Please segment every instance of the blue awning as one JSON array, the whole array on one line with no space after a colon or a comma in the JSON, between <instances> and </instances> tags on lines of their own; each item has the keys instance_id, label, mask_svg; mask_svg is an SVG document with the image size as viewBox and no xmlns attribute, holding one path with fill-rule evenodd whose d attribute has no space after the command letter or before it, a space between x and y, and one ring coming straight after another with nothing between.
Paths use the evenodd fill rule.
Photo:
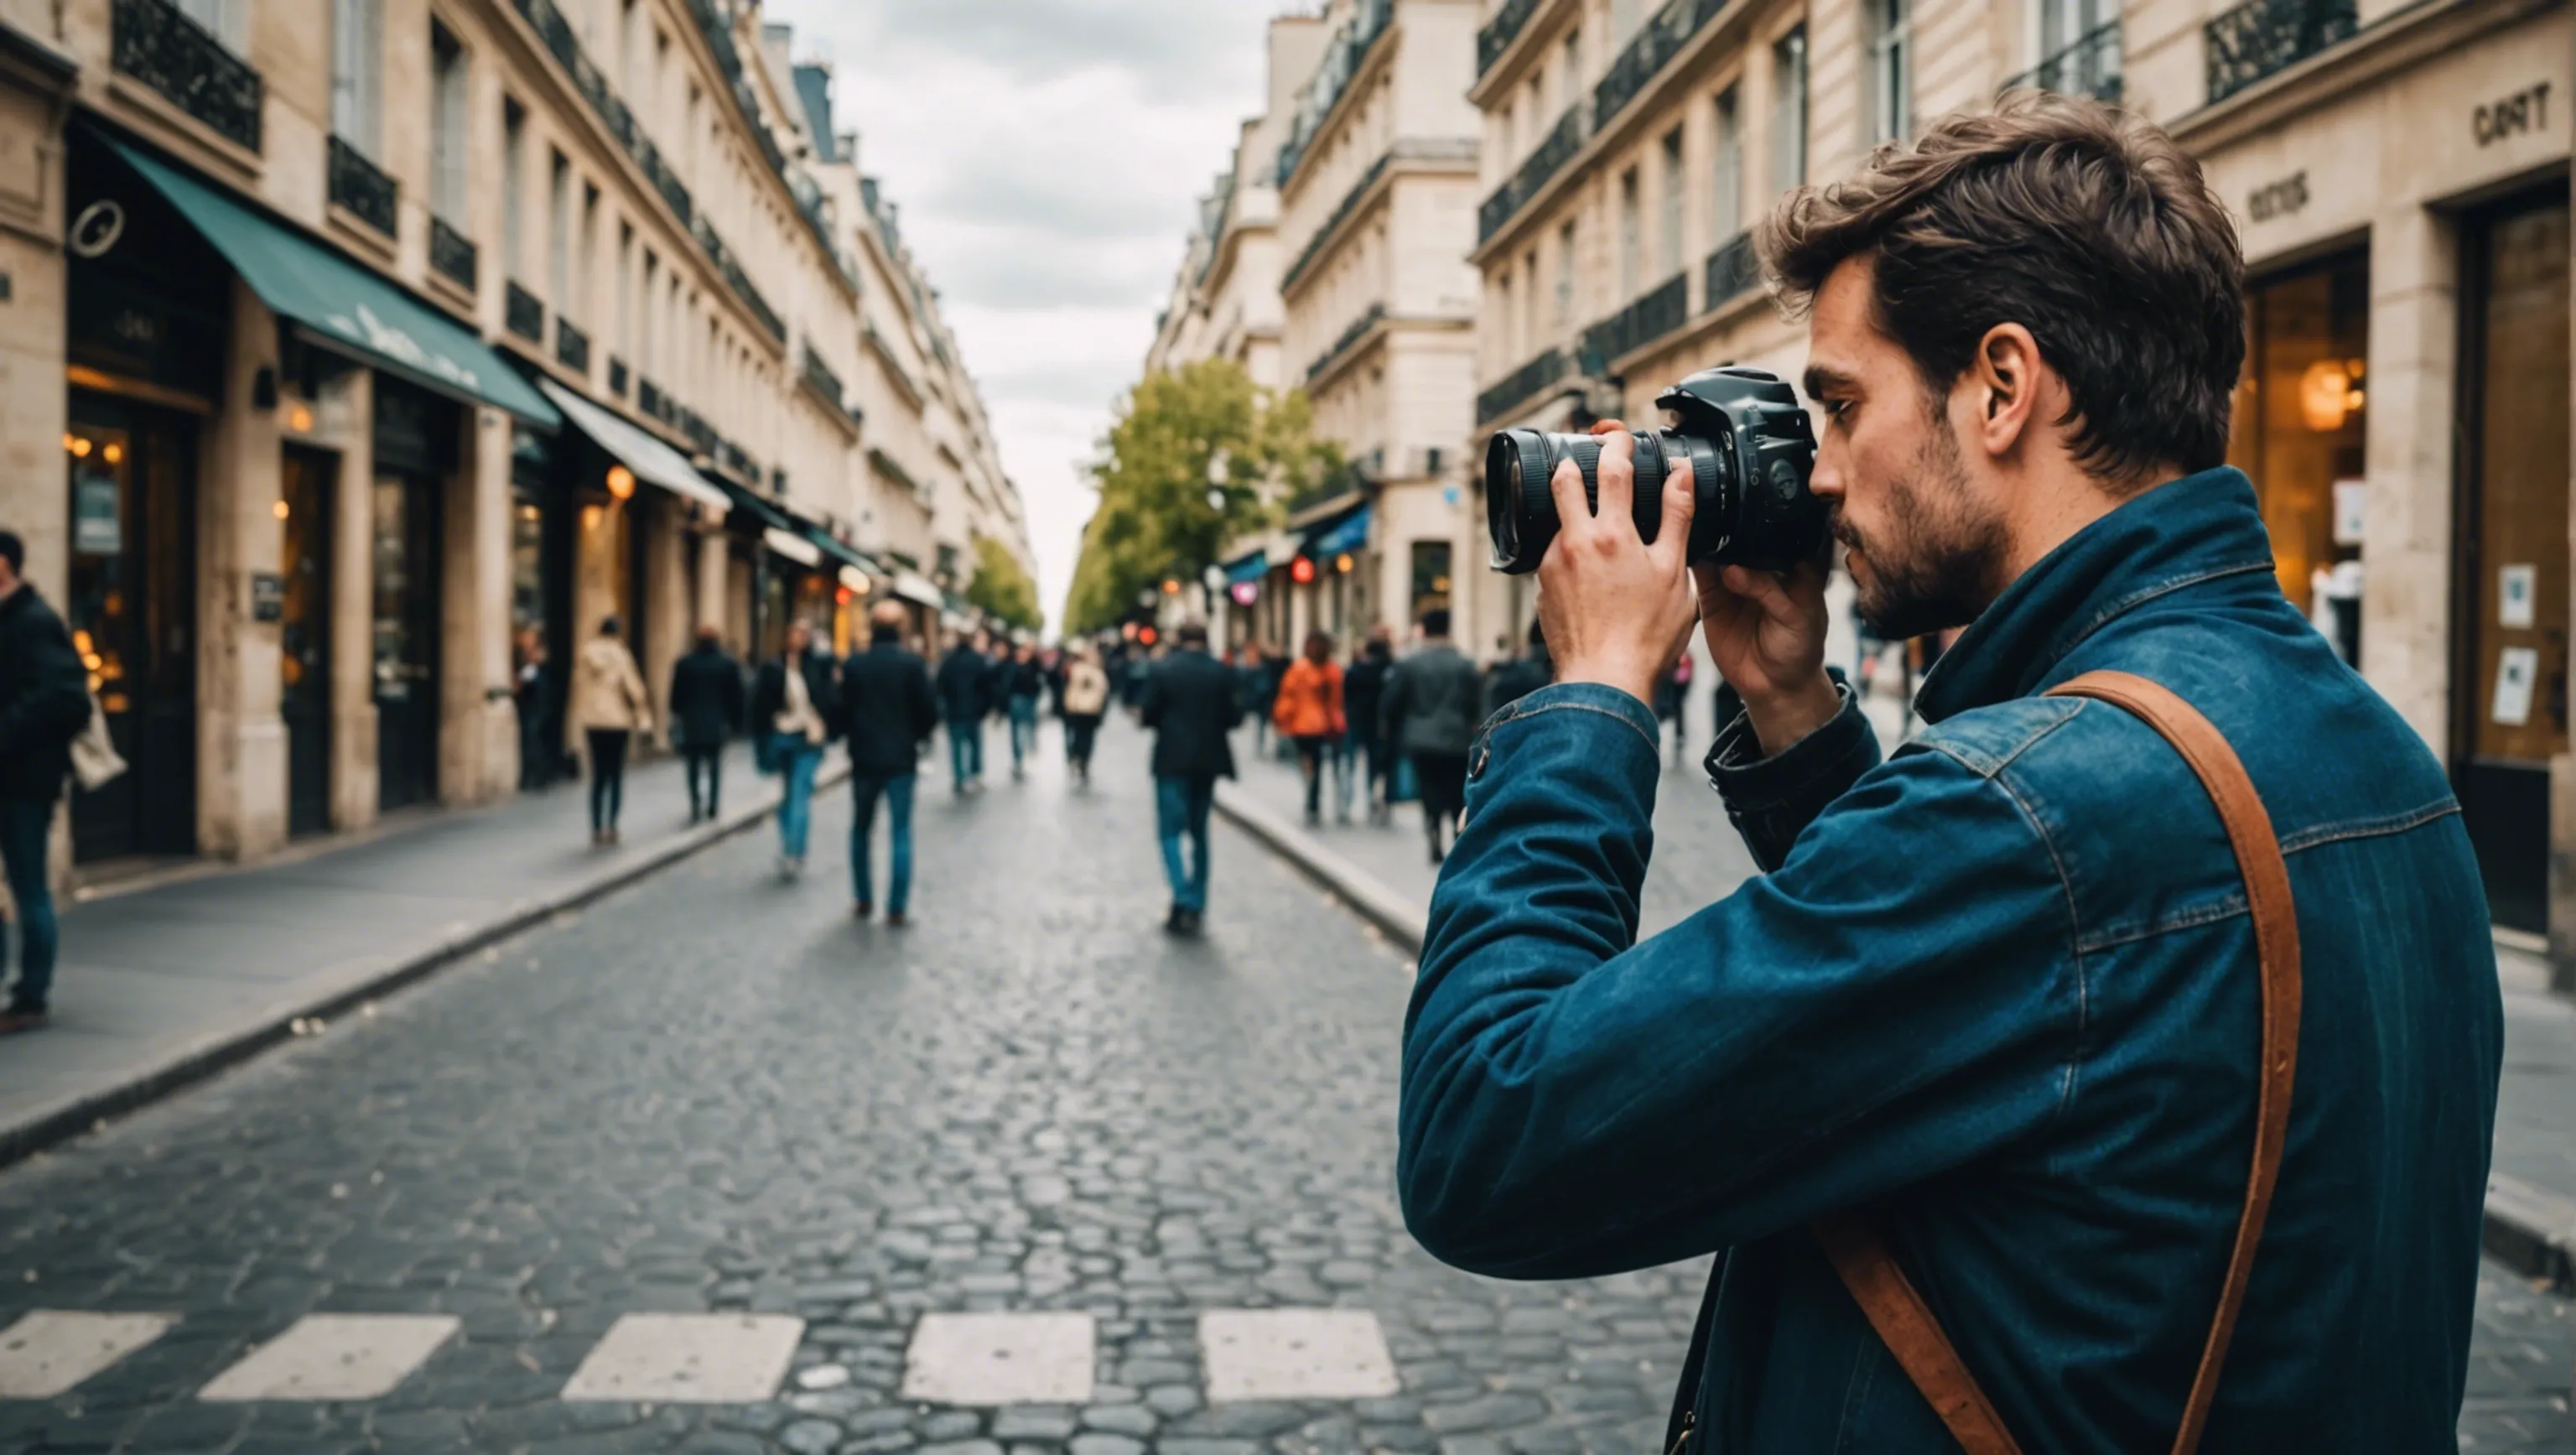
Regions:
<instances>
[{"instance_id":1,"label":"blue awning","mask_svg":"<svg viewBox=\"0 0 2576 1455\"><path fill-rule=\"evenodd\" d=\"M554 429L563 421L559 411L465 326L436 309L412 298L389 281L142 152L111 137L109 144L134 171L171 203L273 311L299 324L314 341L438 392L498 408L532 424Z\"/></svg>"},{"instance_id":2,"label":"blue awning","mask_svg":"<svg viewBox=\"0 0 2576 1455\"><path fill-rule=\"evenodd\" d=\"M1364 506L1324 527L1308 538L1302 549L1311 559L1324 560L1343 553L1361 549L1367 542L1372 512L1368 506Z\"/></svg>"},{"instance_id":3,"label":"blue awning","mask_svg":"<svg viewBox=\"0 0 2576 1455\"><path fill-rule=\"evenodd\" d=\"M1224 564L1221 568L1229 584L1236 584L1259 581L1268 571L1267 554L1261 550L1255 550Z\"/></svg>"}]
</instances>

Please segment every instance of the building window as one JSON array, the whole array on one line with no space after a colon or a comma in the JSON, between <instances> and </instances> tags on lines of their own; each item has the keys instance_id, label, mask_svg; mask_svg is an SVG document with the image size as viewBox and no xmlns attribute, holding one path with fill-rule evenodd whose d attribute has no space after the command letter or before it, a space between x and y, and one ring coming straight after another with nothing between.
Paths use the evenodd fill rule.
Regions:
<instances>
[{"instance_id":1,"label":"building window","mask_svg":"<svg viewBox=\"0 0 2576 1455\"><path fill-rule=\"evenodd\" d=\"M615 287L616 326L621 349L638 368L643 362L638 343L634 305L634 259L635 233L631 224L621 222L616 260Z\"/></svg>"},{"instance_id":2,"label":"building window","mask_svg":"<svg viewBox=\"0 0 2576 1455\"><path fill-rule=\"evenodd\" d=\"M654 322L658 299L659 260L654 251L647 246L643 254L641 295L637 315L636 349L639 371L654 378L665 390L675 383L661 364L655 342L658 335Z\"/></svg>"},{"instance_id":3,"label":"building window","mask_svg":"<svg viewBox=\"0 0 2576 1455\"><path fill-rule=\"evenodd\" d=\"M372 161L380 157L380 128L381 60L384 49L377 0L333 0L332 133Z\"/></svg>"},{"instance_id":4,"label":"building window","mask_svg":"<svg viewBox=\"0 0 2576 1455\"><path fill-rule=\"evenodd\" d=\"M1789 32L1773 46L1773 113L1771 119L1771 183L1773 190L1785 190L1804 184L1807 170L1808 82L1807 40L1802 26Z\"/></svg>"},{"instance_id":5,"label":"building window","mask_svg":"<svg viewBox=\"0 0 2576 1455\"><path fill-rule=\"evenodd\" d=\"M2294 603L2311 604L2344 560L2359 560L2359 538L2337 542L2336 495L2345 486L2358 490L2364 477L2369 271L2366 253L2338 260L2249 288L2249 353L2231 416L2229 459L2254 481L2284 594Z\"/></svg>"},{"instance_id":6,"label":"building window","mask_svg":"<svg viewBox=\"0 0 2576 1455\"><path fill-rule=\"evenodd\" d=\"M1513 280L1508 267L1495 275L1495 286L1498 303L1496 313L1500 326L1501 351L1506 357L1515 356L1520 343L1512 334L1518 316L1513 304Z\"/></svg>"},{"instance_id":7,"label":"building window","mask_svg":"<svg viewBox=\"0 0 2576 1455\"><path fill-rule=\"evenodd\" d=\"M1436 608L1445 609L1450 605L1451 581L1451 544L1446 541L1413 541L1410 546L1410 586L1409 619L1418 624L1426 611Z\"/></svg>"},{"instance_id":8,"label":"building window","mask_svg":"<svg viewBox=\"0 0 2576 1455\"><path fill-rule=\"evenodd\" d=\"M585 289L585 294L592 294L595 287L596 239L602 197L599 188L585 183L583 189L584 196L576 260ZM589 318L589 305L586 299L584 307L575 312Z\"/></svg>"},{"instance_id":9,"label":"building window","mask_svg":"<svg viewBox=\"0 0 2576 1455\"><path fill-rule=\"evenodd\" d=\"M1573 106L1582 94L1583 86L1582 61L1582 32L1579 26L1568 31L1562 47L1562 90L1567 108Z\"/></svg>"},{"instance_id":10,"label":"building window","mask_svg":"<svg viewBox=\"0 0 2576 1455\"><path fill-rule=\"evenodd\" d=\"M514 100L505 98L502 167L502 262L505 276L515 280L522 265L524 237L526 110Z\"/></svg>"},{"instance_id":11,"label":"building window","mask_svg":"<svg viewBox=\"0 0 2576 1455\"><path fill-rule=\"evenodd\" d=\"M1571 326L1573 311L1577 235L1575 223L1569 220L1560 226L1557 243L1554 316L1554 325L1561 329Z\"/></svg>"},{"instance_id":12,"label":"building window","mask_svg":"<svg viewBox=\"0 0 2576 1455\"><path fill-rule=\"evenodd\" d=\"M1621 301L1634 297L1639 290L1642 266L1641 211L1639 175L1634 167L1621 175L1619 206L1619 284Z\"/></svg>"},{"instance_id":13,"label":"building window","mask_svg":"<svg viewBox=\"0 0 2576 1455\"><path fill-rule=\"evenodd\" d=\"M2038 55L2043 60L2053 58L2065 52L2108 19L2110 10L2108 0L2038 0Z\"/></svg>"},{"instance_id":14,"label":"building window","mask_svg":"<svg viewBox=\"0 0 2576 1455\"><path fill-rule=\"evenodd\" d=\"M1523 349L1533 347L1541 332L1539 305L1541 293L1539 250L1534 246L1526 252L1523 262Z\"/></svg>"},{"instance_id":15,"label":"building window","mask_svg":"<svg viewBox=\"0 0 2576 1455\"><path fill-rule=\"evenodd\" d=\"M250 0L178 0L177 8L238 56L247 55L247 23Z\"/></svg>"},{"instance_id":16,"label":"building window","mask_svg":"<svg viewBox=\"0 0 2576 1455\"><path fill-rule=\"evenodd\" d=\"M1662 159L1660 237L1662 249L1660 275L1668 276L1681 271L1683 260L1684 207L1683 132L1678 125L1663 138L1661 146Z\"/></svg>"},{"instance_id":17,"label":"building window","mask_svg":"<svg viewBox=\"0 0 2576 1455\"><path fill-rule=\"evenodd\" d=\"M1737 88L1730 87L1716 98L1715 111L1713 186L1713 237L1720 247L1743 231L1743 147Z\"/></svg>"},{"instance_id":18,"label":"building window","mask_svg":"<svg viewBox=\"0 0 2576 1455\"><path fill-rule=\"evenodd\" d=\"M1871 29L1871 118L1873 143L1901 139L1911 131L1910 0L1867 0L1867 14Z\"/></svg>"},{"instance_id":19,"label":"building window","mask_svg":"<svg viewBox=\"0 0 2576 1455\"><path fill-rule=\"evenodd\" d=\"M461 222L467 210L466 166L467 162L468 73L465 52L452 34L433 20L431 42L432 171L431 204L433 213L452 224Z\"/></svg>"},{"instance_id":20,"label":"building window","mask_svg":"<svg viewBox=\"0 0 2576 1455\"><path fill-rule=\"evenodd\" d=\"M549 299L560 314L569 298L572 213L570 164L559 152L552 154L549 198L548 277Z\"/></svg>"},{"instance_id":21,"label":"building window","mask_svg":"<svg viewBox=\"0 0 2576 1455\"><path fill-rule=\"evenodd\" d=\"M1542 97L1543 74L1535 69L1528 79L1523 109L1524 123L1529 133L1529 143L1533 147L1544 134L1547 124Z\"/></svg>"}]
</instances>

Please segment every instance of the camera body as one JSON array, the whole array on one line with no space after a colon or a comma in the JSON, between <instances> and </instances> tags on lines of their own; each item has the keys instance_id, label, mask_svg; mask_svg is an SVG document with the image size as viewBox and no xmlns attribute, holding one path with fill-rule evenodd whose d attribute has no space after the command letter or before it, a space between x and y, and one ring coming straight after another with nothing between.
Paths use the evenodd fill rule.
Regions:
<instances>
[{"instance_id":1,"label":"camera body","mask_svg":"<svg viewBox=\"0 0 2576 1455\"><path fill-rule=\"evenodd\" d=\"M1812 426L1791 385L1764 370L1729 366L1695 373L1662 393L1655 403L1675 419L1670 429L1634 432L1635 521L1642 539L1652 543L1661 525L1663 483L1675 469L1690 471L1696 500L1686 558L1692 563L1736 564L1777 572L1822 554L1828 537L1829 507L1807 490L1816 451ZM1484 482L1493 567L1513 575L1535 571L1560 526L1549 481L1559 462L1571 459L1581 472L1587 500L1597 505L1601 437L1509 429L1490 437Z\"/></svg>"}]
</instances>

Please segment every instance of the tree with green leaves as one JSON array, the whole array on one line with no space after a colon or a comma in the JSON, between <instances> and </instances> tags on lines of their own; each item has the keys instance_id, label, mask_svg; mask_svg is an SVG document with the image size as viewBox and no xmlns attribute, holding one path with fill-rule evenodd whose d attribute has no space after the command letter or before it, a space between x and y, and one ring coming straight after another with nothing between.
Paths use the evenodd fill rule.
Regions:
<instances>
[{"instance_id":1,"label":"tree with green leaves","mask_svg":"<svg viewBox=\"0 0 2576 1455\"><path fill-rule=\"evenodd\" d=\"M1035 631L1043 625L1036 587L1023 566L1000 541L978 534L972 538L976 570L964 593L968 602L988 615L1016 627Z\"/></svg>"},{"instance_id":2,"label":"tree with green leaves","mask_svg":"<svg viewBox=\"0 0 2576 1455\"><path fill-rule=\"evenodd\" d=\"M1194 580L1217 559L1227 542L1274 523L1280 501L1345 468L1338 446L1314 437L1311 404L1301 390L1280 394L1258 388L1235 361L1208 359L1149 375L1132 390L1088 472L1098 494L1065 604L1064 626L1069 635L1112 626L1141 594L1169 578Z\"/></svg>"}]
</instances>

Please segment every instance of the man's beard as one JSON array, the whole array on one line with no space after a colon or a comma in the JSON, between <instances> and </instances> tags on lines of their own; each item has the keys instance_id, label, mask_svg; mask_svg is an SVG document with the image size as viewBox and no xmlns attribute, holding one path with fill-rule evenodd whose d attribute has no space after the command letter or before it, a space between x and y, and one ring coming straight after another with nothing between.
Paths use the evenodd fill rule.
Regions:
<instances>
[{"instance_id":1,"label":"man's beard","mask_svg":"<svg viewBox=\"0 0 2576 1455\"><path fill-rule=\"evenodd\" d=\"M1864 539L1838 508L1832 526L1837 540L1860 551L1870 568L1866 582L1855 572L1858 614L1882 640L1903 640L1970 623L1992 596L2008 544L2001 517L1980 514L1973 501L1953 430L1936 411L1910 477L1893 482L1887 494L1889 523L1877 539Z\"/></svg>"}]
</instances>

